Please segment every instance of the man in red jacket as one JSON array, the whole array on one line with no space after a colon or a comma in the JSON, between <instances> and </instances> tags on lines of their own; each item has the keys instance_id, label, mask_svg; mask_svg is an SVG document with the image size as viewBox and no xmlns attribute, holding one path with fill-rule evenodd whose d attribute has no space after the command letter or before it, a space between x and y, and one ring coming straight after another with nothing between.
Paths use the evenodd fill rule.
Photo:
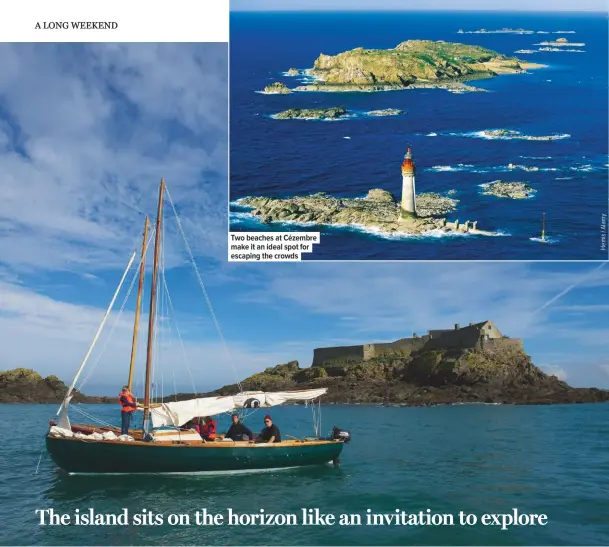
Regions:
<instances>
[{"instance_id":1,"label":"man in red jacket","mask_svg":"<svg viewBox=\"0 0 609 547\"><path fill-rule=\"evenodd\" d=\"M131 392L128 386L123 386L121 394L119 396L119 402L121 406L121 415L122 419L121 434L128 435L132 414L137 408L137 403L135 398Z\"/></svg>"}]
</instances>

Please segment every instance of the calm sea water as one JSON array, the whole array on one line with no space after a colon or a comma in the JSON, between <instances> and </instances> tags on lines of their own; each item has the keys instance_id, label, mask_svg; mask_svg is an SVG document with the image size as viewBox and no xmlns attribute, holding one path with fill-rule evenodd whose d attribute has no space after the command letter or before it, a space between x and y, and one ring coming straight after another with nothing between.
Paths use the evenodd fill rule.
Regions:
<instances>
[{"instance_id":1,"label":"calm sea water","mask_svg":"<svg viewBox=\"0 0 609 547\"><path fill-rule=\"evenodd\" d=\"M480 227L503 235L498 237L442 236L388 238L354 229L285 225L263 226L237 206L231 205L231 230L321 230L324 236L309 259L607 259L607 250L601 251L601 214L607 212L607 21L604 15L462 13L232 13L231 23L231 201L251 194L280 197L325 191L336 196L364 196L369 188L384 188L399 196L401 189L400 165L407 146L412 146L417 167L417 188L419 192L456 190L460 205L451 218L478 220ZM271 82L282 81L292 88L300 82L283 74L289 67L309 68L320 53L333 54L357 47L390 48L409 38L454 41L478 45L549 66L526 75L509 75L472 83L489 93L453 94L443 90L417 90L381 93L294 93L290 95L266 95L255 93ZM270 115L288 108L320 108L342 105L358 113L381 108L400 108L406 112L404 116L383 118L358 117L336 122L271 120ZM531 200L508 200L482 195L480 185L497 179L528 182L537 192ZM485 140L471 135L479 130L508 128L529 135L568 134L570 138L548 142L513 140ZM515 55L517 49L539 49L538 43L562 37L585 43L580 52L541 52ZM457 34L457 30L494 29L507 27L547 31L575 31L575 34ZM540 234L542 212L546 212L549 245L534 240ZM508 163L539 167L539 172L507 171Z\"/></svg>"},{"instance_id":2,"label":"calm sea water","mask_svg":"<svg viewBox=\"0 0 609 547\"><path fill-rule=\"evenodd\" d=\"M70 476L59 471L45 454L35 475L46 426L56 409L54 405L0 405L0 465L0 544L9 545L409 545L609 545L609 505L608 501L609 447L609 405L543 406L452 406L421 408L390 408L371 406L322 406L324 430L335 424L352 431L353 441L343 452L341 468L328 466L239 475L193 476ZM132 514L146 509L161 513L189 513L206 507L210 512L224 512L227 507L242 513L269 512L298 513L300 509L318 507L323 512L364 514L367 509L386 514L399 509L411 512L430 509L434 512L504 513L516 508L524 512L548 514L546 527L520 527L502 531L495 527L257 527L85 526L39 527L35 509L52 508L61 513L93 508L98 512L118 513L126 507ZM274 419L284 434L305 435L311 433L311 410L304 407L273 408ZM98 406L84 407L97 416L118 424L118 410L114 405ZM258 430L263 415L257 412L246 422Z\"/></svg>"}]
</instances>

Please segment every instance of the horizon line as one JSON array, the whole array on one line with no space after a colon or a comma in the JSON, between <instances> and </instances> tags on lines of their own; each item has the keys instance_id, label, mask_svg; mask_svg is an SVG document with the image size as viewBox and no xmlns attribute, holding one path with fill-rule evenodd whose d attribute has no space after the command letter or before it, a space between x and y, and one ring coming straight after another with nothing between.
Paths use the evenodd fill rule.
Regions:
<instances>
[{"instance_id":1,"label":"horizon line","mask_svg":"<svg viewBox=\"0 0 609 547\"><path fill-rule=\"evenodd\" d=\"M433 12L452 13L456 12L463 13L483 13L492 12L505 13L542 14L547 15L557 13L581 13L590 14L594 13L599 14L609 15L609 11L590 9L577 10L567 9L545 10L521 10L499 9L457 9L453 8L447 9L419 9L415 8L397 9L393 8L355 9L334 8L326 9L316 8L312 9L302 8L275 8L267 10L263 8L255 9L249 7L246 9L232 8L229 12L250 13L283 13L287 12L298 13L308 12L309 13L341 13L400 12L422 12L429 13Z\"/></svg>"}]
</instances>

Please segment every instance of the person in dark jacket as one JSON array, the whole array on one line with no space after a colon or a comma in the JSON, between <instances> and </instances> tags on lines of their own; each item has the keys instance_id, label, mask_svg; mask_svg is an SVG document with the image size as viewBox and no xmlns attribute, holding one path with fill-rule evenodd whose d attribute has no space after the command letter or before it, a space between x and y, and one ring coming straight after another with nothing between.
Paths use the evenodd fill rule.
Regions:
<instances>
[{"instance_id":1,"label":"person in dark jacket","mask_svg":"<svg viewBox=\"0 0 609 547\"><path fill-rule=\"evenodd\" d=\"M121 406L121 434L128 435L133 412L137 410L137 403L135 398L131 392L128 386L123 386L121 394L119 396L119 402Z\"/></svg>"},{"instance_id":2,"label":"person in dark jacket","mask_svg":"<svg viewBox=\"0 0 609 547\"><path fill-rule=\"evenodd\" d=\"M240 422L238 414L234 413L232 416L232 423L230 427L225 436L225 438L229 438L235 441L243 441L252 440L254 436L251 430L241 422Z\"/></svg>"},{"instance_id":3,"label":"person in dark jacket","mask_svg":"<svg viewBox=\"0 0 609 547\"><path fill-rule=\"evenodd\" d=\"M282 442L281 441L280 431L278 427L272 423L271 416L267 414L264 418L265 427L261 430L260 434L257 439L257 442L274 443Z\"/></svg>"}]
</instances>

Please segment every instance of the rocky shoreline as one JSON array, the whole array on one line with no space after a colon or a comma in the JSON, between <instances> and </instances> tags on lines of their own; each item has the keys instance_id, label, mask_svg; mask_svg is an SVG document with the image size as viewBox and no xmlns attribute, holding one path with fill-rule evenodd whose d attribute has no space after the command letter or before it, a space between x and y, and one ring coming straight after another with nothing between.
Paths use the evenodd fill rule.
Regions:
<instances>
[{"instance_id":1,"label":"rocky shoreline","mask_svg":"<svg viewBox=\"0 0 609 547\"><path fill-rule=\"evenodd\" d=\"M438 218L455 210L458 200L435 193L423 193L417 195L417 217L404 216L398 203L390 192L380 189L371 189L365 198L342 198L330 196L322 192L313 195L287 198L247 197L237 200L237 205L252 209L251 214L265 224L286 221L324 225L359 226L376 229L385 233L399 233L413 235L422 235L434 231L468 233L483 235L494 235L477 229L477 223L466 222L461 225L458 220L450 223L446 218Z\"/></svg>"},{"instance_id":2,"label":"rocky shoreline","mask_svg":"<svg viewBox=\"0 0 609 547\"><path fill-rule=\"evenodd\" d=\"M329 392L322 398L322 404L370 404L396 406L425 406L467 404L507 404L530 405L609 402L609 391L595 388L574 388L554 376L546 374L533 364L529 356L520 350L490 351L479 349L446 349L414 352L409 355L374 358L366 361L328 362L321 366L303 368L295 361L269 368L242 381L242 389L270 391L327 387ZM229 395L239 388L235 385L228 385L206 395ZM188 399L190 394L180 394L177 399Z\"/></svg>"}]
</instances>

